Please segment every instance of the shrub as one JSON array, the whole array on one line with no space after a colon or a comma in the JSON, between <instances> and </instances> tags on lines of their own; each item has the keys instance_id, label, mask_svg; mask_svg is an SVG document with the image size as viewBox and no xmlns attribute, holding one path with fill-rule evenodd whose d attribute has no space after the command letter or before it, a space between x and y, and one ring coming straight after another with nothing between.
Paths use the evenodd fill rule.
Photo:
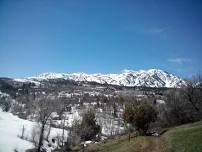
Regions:
<instances>
[{"instance_id":1,"label":"shrub","mask_svg":"<svg viewBox=\"0 0 202 152\"><path fill-rule=\"evenodd\" d=\"M96 135L100 133L101 129L101 127L97 124L96 123L95 116L94 112L90 111L88 111L88 112L84 114L81 124L81 139L85 141L87 140L91 140L96 138Z\"/></svg>"},{"instance_id":2,"label":"shrub","mask_svg":"<svg viewBox=\"0 0 202 152\"><path fill-rule=\"evenodd\" d=\"M123 117L124 121L130 124L134 127L136 127L137 130L142 131L145 135L149 127L150 123L155 121L157 117L157 111L149 104L145 102L138 102L136 103L132 103L127 105L123 114Z\"/></svg>"},{"instance_id":3,"label":"shrub","mask_svg":"<svg viewBox=\"0 0 202 152\"><path fill-rule=\"evenodd\" d=\"M82 141L93 140L95 140L97 135L100 133L101 129L101 127L97 124L96 123L95 115L94 112L90 111L89 111L85 113L82 118L82 121L80 122L77 120L74 121L72 127L70 131L70 136L72 141L70 142L73 144L77 144Z\"/></svg>"},{"instance_id":4,"label":"shrub","mask_svg":"<svg viewBox=\"0 0 202 152\"><path fill-rule=\"evenodd\" d=\"M9 101L4 100L0 100L0 107L1 107L3 111L8 112L10 110L11 106L11 102Z\"/></svg>"}]
</instances>

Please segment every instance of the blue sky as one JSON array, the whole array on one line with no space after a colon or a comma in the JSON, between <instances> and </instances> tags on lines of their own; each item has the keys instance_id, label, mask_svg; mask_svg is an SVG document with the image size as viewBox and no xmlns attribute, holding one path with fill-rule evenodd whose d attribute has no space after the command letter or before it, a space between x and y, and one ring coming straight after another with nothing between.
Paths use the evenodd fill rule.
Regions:
<instances>
[{"instance_id":1,"label":"blue sky","mask_svg":"<svg viewBox=\"0 0 202 152\"><path fill-rule=\"evenodd\" d=\"M198 0L84 0L12 0L0 0L0 76L19 77L33 76L45 72L80 72L93 73L97 72L106 73L117 73L124 69L131 69L136 70L154 68L159 68L183 77L189 77L194 74L202 71L202 1Z\"/></svg>"}]
</instances>

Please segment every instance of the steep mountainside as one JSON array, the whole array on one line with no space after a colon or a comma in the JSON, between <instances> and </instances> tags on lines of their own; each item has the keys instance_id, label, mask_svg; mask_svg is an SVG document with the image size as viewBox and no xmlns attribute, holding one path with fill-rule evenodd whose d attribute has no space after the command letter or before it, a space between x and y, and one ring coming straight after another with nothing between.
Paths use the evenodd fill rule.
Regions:
<instances>
[{"instance_id":1,"label":"steep mountainside","mask_svg":"<svg viewBox=\"0 0 202 152\"><path fill-rule=\"evenodd\" d=\"M57 79L61 79L77 81L82 82L96 82L102 84L108 84L124 86L135 86L156 87L163 87L172 88L176 87L178 88L183 86L187 83L182 79L174 75L159 69L150 69L148 70L142 70L138 71L128 70L124 70L120 73L116 74L104 74L98 73L94 74L78 73L44 73L40 75L23 79L14 79L17 81L27 81L31 82L40 83L40 81L46 80Z\"/></svg>"}]
</instances>

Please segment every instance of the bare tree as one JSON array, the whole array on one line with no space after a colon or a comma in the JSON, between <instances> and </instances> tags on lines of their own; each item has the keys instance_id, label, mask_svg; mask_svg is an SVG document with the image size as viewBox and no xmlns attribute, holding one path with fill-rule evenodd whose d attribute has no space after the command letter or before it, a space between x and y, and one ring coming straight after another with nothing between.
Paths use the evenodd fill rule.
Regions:
<instances>
[{"instance_id":1,"label":"bare tree","mask_svg":"<svg viewBox=\"0 0 202 152\"><path fill-rule=\"evenodd\" d=\"M184 90L184 94L185 100L186 98L188 102L189 101L193 107L198 113L199 109L197 106L197 101L195 99L195 93L196 89L194 83L191 81L190 81L186 84L188 85L184 88L183 92Z\"/></svg>"},{"instance_id":2,"label":"bare tree","mask_svg":"<svg viewBox=\"0 0 202 152\"><path fill-rule=\"evenodd\" d=\"M38 145L37 150L37 152L40 152L41 150L42 144L43 146L44 136L45 127L48 123L49 120L50 122L52 112L55 110L54 103L55 105L55 102L46 98L42 98L42 99L36 101L36 105L35 108L36 106L37 116L37 120L40 126L40 132Z\"/></svg>"},{"instance_id":3,"label":"bare tree","mask_svg":"<svg viewBox=\"0 0 202 152\"><path fill-rule=\"evenodd\" d=\"M47 140L49 139L50 133L51 132L51 122L50 123L49 126L46 127L47 128L47 132L45 138ZM51 120L50 120L51 121Z\"/></svg>"},{"instance_id":4,"label":"bare tree","mask_svg":"<svg viewBox=\"0 0 202 152\"><path fill-rule=\"evenodd\" d=\"M197 121L201 119L202 113L201 108L202 110L202 93L194 81L189 81L186 87L185 87L181 89L172 89L167 91L166 94L166 106L163 111L161 109L161 114L163 114L164 118L162 119L166 120L165 124L167 124L171 126L174 125L178 125L191 122Z\"/></svg>"},{"instance_id":5,"label":"bare tree","mask_svg":"<svg viewBox=\"0 0 202 152\"><path fill-rule=\"evenodd\" d=\"M202 103L202 79L201 74L196 74L198 75L193 76L191 80L188 81L187 85L183 90L184 96L187 101L190 102L190 103L196 111L198 113L200 113L200 110L202 105L201 101Z\"/></svg>"},{"instance_id":6,"label":"bare tree","mask_svg":"<svg viewBox=\"0 0 202 152\"><path fill-rule=\"evenodd\" d=\"M23 124L21 136L21 137L19 138L24 139L25 128Z\"/></svg>"},{"instance_id":7,"label":"bare tree","mask_svg":"<svg viewBox=\"0 0 202 152\"><path fill-rule=\"evenodd\" d=\"M67 119L65 114L63 114L62 117L62 148L64 146L65 136L65 129L66 121Z\"/></svg>"},{"instance_id":8,"label":"bare tree","mask_svg":"<svg viewBox=\"0 0 202 152\"><path fill-rule=\"evenodd\" d=\"M32 143L33 143L35 147L38 147L39 137L40 134L39 127L40 129L39 124L35 125L34 125L32 129L31 135L31 139L30 139Z\"/></svg>"}]
</instances>

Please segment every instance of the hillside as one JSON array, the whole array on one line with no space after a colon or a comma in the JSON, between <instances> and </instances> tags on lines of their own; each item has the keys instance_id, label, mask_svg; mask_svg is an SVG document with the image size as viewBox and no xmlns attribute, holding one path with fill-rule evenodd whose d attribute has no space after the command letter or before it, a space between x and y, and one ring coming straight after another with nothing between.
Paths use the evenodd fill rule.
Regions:
<instances>
[{"instance_id":1,"label":"hillside","mask_svg":"<svg viewBox=\"0 0 202 152\"><path fill-rule=\"evenodd\" d=\"M169 132L165 134L168 142L169 146L171 152L201 152L202 150L202 122L196 122L196 123L185 125L180 126L170 130Z\"/></svg>"},{"instance_id":2,"label":"hillside","mask_svg":"<svg viewBox=\"0 0 202 152\"><path fill-rule=\"evenodd\" d=\"M178 127L172 128L167 132L160 137L141 136L132 138L131 142L129 144L127 136L121 136L114 139L110 139L108 140L104 143L100 143L91 145L87 148L87 152L107 152L105 151L112 152L164 152L201 152L202 150L202 122L192 123L194 124L183 125Z\"/></svg>"}]
</instances>

